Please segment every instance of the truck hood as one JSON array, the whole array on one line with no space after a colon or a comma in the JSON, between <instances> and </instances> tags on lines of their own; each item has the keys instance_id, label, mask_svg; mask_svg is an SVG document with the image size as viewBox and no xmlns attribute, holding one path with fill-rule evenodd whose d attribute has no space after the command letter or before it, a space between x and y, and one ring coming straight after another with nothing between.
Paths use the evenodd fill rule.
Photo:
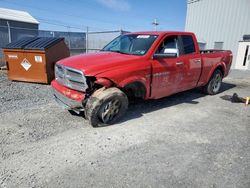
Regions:
<instances>
[{"instance_id":1,"label":"truck hood","mask_svg":"<svg viewBox=\"0 0 250 188\"><path fill-rule=\"evenodd\" d=\"M122 66L127 65L133 63L135 60L143 58L140 56L130 55L117 53L115 52L99 52L97 53L85 54L73 56L59 61L58 62L57 64L61 64L68 67L83 71L86 76L94 76L101 73L115 69L119 66Z\"/></svg>"}]
</instances>

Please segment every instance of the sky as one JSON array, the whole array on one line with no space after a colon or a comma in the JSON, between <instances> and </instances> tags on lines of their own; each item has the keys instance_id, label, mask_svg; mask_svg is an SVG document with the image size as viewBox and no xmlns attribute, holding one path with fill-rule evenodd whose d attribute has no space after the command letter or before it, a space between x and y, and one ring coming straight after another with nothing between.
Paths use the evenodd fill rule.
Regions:
<instances>
[{"instance_id":1,"label":"sky","mask_svg":"<svg viewBox=\"0 0 250 188\"><path fill-rule=\"evenodd\" d=\"M119 30L121 29L127 31L145 31L154 30L152 23L156 18L158 22L157 30L174 30L183 31L185 26L186 12L186 0L129 0L0 0L0 8L6 8L27 11L40 22L39 28L43 30L68 31L86 31L88 26L89 31L102 31Z\"/></svg>"}]
</instances>

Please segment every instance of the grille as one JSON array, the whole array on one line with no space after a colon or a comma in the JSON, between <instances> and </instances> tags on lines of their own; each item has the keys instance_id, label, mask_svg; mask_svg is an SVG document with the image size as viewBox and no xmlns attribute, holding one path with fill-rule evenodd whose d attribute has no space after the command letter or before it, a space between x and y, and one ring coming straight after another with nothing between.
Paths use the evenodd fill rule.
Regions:
<instances>
[{"instance_id":1,"label":"grille","mask_svg":"<svg viewBox=\"0 0 250 188\"><path fill-rule=\"evenodd\" d=\"M84 75L81 71L68 67L61 65L57 65L56 63L55 70L55 76L57 81L63 85L69 88L76 90L85 92L88 87L87 82L86 84L86 79Z\"/></svg>"}]
</instances>

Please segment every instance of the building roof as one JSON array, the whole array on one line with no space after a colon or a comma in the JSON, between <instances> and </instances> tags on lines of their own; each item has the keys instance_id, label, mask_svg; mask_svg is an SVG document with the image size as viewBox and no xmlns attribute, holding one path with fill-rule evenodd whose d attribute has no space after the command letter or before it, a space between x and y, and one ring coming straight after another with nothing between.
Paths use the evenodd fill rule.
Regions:
<instances>
[{"instance_id":1,"label":"building roof","mask_svg":"<svg viewBox=\"0 0 250 188\"><path fill-rule=\"evenodd\" d=\"M39 24L39 22L27 12L23 11L15 10L10 9L0 8L0 19L10 20L15 21L24 22L28 23Z\"/></svg>"}]
</instances>

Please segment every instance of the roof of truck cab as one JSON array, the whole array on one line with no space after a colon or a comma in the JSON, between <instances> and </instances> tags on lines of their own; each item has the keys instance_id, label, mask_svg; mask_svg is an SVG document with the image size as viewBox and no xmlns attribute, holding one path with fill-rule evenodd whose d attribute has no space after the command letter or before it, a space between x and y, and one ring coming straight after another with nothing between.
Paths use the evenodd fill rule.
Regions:
<instances>
[{"instance_id":1,"label":"roof of truck cab","mask_svg":"<svg viewBox=\"0 0 250 188\"><path fill-rule=\"evenodd\" d=\"M142 32L136 32L126 33L127 35L131 34L135 34L150 35L158 35L173 34L184 34L182 35L187 34L194 34L191 32L175 31L144 31Z\"/></svg>"}]
</instances>

